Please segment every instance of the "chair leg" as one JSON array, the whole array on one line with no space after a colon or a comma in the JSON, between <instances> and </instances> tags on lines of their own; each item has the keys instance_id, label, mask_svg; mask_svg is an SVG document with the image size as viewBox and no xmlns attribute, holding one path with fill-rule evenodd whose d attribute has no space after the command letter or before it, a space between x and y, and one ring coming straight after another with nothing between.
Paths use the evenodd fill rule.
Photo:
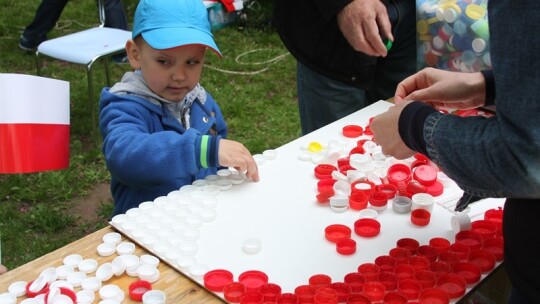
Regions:
<instances>
[{"instance_id":1,"label":"chair leg","mask_svg":"<svg viewBox=\"0 0 540 304\"><path fill-rule=\"evenodd\" d=\"M36 51L35 58L36 68L37 72L37 76L40 76L41 72L41 66L39 58L39 53L40 52Z\"/></svg>"},{"instance_id":2,"label":"chair leg","mask_svg":"<svg viewBox=\"0 0 540 304\"><path fill-rule=\"evenodd\" d=\"M105 66L106 82L108 87L112 86L111 85L110 80L110 76L109 59L110 61L109 56L105 56L105 58L103 58L103 61Z\"/></svg>"},{"instance_id":3,"label":"chair leg","mask_svg":"<svg viewBox=\"0 0 540 304\"><path fill-rule=\"evenodd\" d=\"M92 134L93 132L96 137L98 133L97 118L96 111L94 107L95 100L94 99L93 77L92 76L92 64L88 64L87 69L88 91L89 100L87 105L88 109L91 113L90 118L91 116Z\"/></svg>"}]
</instances>

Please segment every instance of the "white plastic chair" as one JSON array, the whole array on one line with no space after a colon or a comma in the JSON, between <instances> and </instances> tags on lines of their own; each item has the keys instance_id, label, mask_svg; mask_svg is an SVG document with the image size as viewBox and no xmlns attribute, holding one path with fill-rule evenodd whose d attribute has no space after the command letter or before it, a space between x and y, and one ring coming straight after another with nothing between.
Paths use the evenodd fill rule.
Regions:
<instances>
[{"instance_id":1,"label":"white plastic chair","mask_svg":"<svg viewBox=\"0 0 540 304\"><path fill-rule=\"evenodd\" d=\"M38 46L36 53L36 60L37 74L41 75L41 69L40 56L45 55L51 58L78 64L85 65L87 71L89 106L92 107L94 100L92 70L93 63L104 57L105 72L106 74L107 86L111 85L109 72L108 57L125 51L125 45L127 40L131 38L131 31L105 27L105 12L103 0L98 0L99 26L45 41ZM96 114L97 110L91 110L92 114L92 122L97 130Z\"/></svg>"}]
</instances>

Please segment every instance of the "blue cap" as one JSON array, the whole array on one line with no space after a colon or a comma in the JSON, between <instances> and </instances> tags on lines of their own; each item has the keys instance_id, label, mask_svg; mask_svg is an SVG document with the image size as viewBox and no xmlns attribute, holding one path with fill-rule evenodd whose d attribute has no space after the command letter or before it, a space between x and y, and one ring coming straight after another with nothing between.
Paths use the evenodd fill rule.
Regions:
<instances>
[{"instance_id":1,"label":"blue cap","mask_svg":"<svg viewBox=\"0 0 540 304\"><path fill-rule=\"evenodd\" d=\"M202 0L141 0L138 5L135 14L132 35L133 39L140 34L150 46L155 49L166 49L193 44L199 44L210 48L220 56L222 56L213 38L206 8Z\"/></svg>"}]
</instances>

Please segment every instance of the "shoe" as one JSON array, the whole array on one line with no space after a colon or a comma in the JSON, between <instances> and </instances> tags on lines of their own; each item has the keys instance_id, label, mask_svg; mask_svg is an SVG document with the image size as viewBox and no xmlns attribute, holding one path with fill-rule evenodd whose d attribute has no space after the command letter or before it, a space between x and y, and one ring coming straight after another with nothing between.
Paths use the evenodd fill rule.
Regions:
<instances>
[{"instance_id":1,"label":"shoe","mask_svg":"<svg viewBox=\"0 0 540 304\"><path fill-rule=\"evenodd\" d=\"M25 51L30 52L35 52L39 43L33 43L27 39L23 36L21 36L18 44L19 48Z\"/></svg>"}]
</instances>

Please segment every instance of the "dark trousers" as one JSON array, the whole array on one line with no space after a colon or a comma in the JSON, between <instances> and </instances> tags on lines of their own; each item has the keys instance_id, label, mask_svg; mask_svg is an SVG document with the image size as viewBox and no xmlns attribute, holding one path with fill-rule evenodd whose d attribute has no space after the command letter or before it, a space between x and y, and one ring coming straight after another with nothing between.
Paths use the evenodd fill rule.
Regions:
<instances>
[{"instance_id":1,"label":"dark trousers","mask_svg":"<svg viewBox=\"0 0 540 304\"><path fill-rule=\"evenodd\" d=\"M68 0L43 0L38 7L34 19L25 29L23 33L23 36L30 46L34 47L43 41L47 39L47 35L55 26ZM119 0L105 0L104 3L106 21L104 26L121 29L128 30L128 22L122 2Z\"/></svg>"}]
</instances>

